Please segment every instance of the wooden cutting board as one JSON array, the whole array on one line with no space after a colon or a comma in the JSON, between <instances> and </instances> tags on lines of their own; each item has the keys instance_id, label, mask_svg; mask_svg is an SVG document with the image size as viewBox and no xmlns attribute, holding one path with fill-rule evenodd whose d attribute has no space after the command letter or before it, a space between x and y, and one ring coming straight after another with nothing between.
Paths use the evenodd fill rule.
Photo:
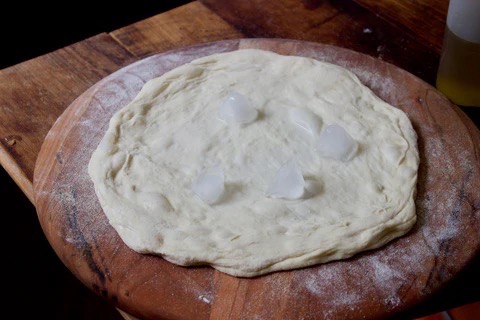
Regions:
<instances>
[{"instance_id":1,"label":"wooden cutting board","mask_svg":"<svg viewBox=\"0 0 480 320\"><path fill-rule=\"evenodd\" d=\"M480 132L458 107L453 105L432 87L414 76L392 65L362 54L332 46L291 40L255 39L242 39L210 43L155 55L132 64L103 79L76 99L56 122L46 138L36 163L34 179L35 202L42 227L53 248L68 268L88 287L130 314L143 318L208 319L379 319L406 309L424 300L455 276L480 250ZM284 54L304 56L338 64L351 70L381 98L406 112L417 133L421 160L416 203L419 220L411 232L379 249L360 254L350 259L298 270L275 273L252 279L234 278L208 267L180 267L155 256L141 255L129 249L110 226L99 204L87 172L88 161L107 128L110 117L134 97L146 81L193 59L210 54L235 50L240 48L260 48Z\"/></svg>"}]
</instances>

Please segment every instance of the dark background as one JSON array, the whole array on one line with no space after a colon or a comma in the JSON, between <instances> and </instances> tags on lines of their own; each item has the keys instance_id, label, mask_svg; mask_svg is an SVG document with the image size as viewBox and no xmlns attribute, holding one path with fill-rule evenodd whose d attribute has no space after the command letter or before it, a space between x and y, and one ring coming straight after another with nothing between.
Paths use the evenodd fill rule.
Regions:
<instances>
[{"instance_id":1,"label":"dark background","mask_svg":"<svg viewBox=\"0 0 480 320\"><path fill-rule=\"evenodd\" d=\"M68 1L22 1L14 0L8 2L8 8L5 4L5 0L0 6L1 17L0 22L0 31L2 43L0 54L0 69L24 61L84 39L102 32L109 32L121 27L154 15L189 2L189 0L144 0L122 1L100 0L95 1L87 0L74 2Z\"/></svg>"},{"instance_id":2,"label":"dark background","mask_svg":"<svg viewBox=\"0 0 480 320\"><path fill-rule=\"evenodd\" d=\"M122 319L114 308L88 290L64 267L49 245L39 225L34 207L19 189L4 170L0 166L0 199L3 222L0 240L4 251L3 266L6 270L3 291L7 296L7 300L2 302L3 307L2 315L8 314L7 318L22 319L33 315L37 318L60 319ZM0 24L3 45L0 51L0 69L22 62L92 36L102 32L109 32L121 27L189 2L188 0L137 0L125 3L109 1L95 1L87 0L80 2L62 2L58 4L42 1L28 3L17 1L10 3L8 9L0 7L3 14ZM432 297L418 312L425 313L437 309L436 305L455 306L459 304L478 300L480 295L479 290L480 285L475 267L480 265L479 258L473 265L458 276L465 280L452 282L443 290L453 290L458 293L459 301L443 301L441 294ZM478 123L480 108L463 108ZM13 304L23 306L19 309L12 307Z\"/></svg>"}]
</instances>

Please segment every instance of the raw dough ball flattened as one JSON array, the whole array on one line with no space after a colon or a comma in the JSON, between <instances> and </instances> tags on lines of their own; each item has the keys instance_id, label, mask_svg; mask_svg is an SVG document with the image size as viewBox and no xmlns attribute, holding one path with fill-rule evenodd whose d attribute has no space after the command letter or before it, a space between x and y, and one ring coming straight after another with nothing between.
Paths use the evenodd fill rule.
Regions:
<instances>
[{"instance_id":1,"label":"raw dough ball flattened","mask_svg":"<svg viewBox=\"0 0 480 320\"><path fill-rule=\"evenodd\" d=\"M129 247L139 252L159 254L169 261L182 265L208 264L221 271L237 276L250 277L278 270L292 269L349 257L361 251L376 248L406 233L416 221L414 198L419 160L415 133L406 115L400 110L380 100L350 72L338 66L303 57L285 56L266 51L248 49L212 55L195 60L146 83L135 99L112 117L109 128L92 157L88 169L101 205L110 223ZM292 200L267 196L266 191L281 167L294 159L305 180L305 191L301 198ZM341 126L357 145L354 154L344 161L322 156L316 146L321 131L331 125ZM247 124L232 125L218 119L218 108L233 94L241 94L258 114ZM208 168L221 168L224 181L221 197L209 205L192 191L192 185Z\"/></svg>"}]
</instances>

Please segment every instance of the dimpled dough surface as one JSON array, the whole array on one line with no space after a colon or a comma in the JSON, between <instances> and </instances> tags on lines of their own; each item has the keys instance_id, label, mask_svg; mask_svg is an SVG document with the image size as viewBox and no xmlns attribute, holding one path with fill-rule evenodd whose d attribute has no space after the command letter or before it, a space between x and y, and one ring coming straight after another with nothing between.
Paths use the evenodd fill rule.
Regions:
<instances>
[{"instance_id":1,"label":"dimpled dough surface","mask_svg":"<svg viewBox=\"0 0 480 320\"><path fill-rule=\"evenodd\" d=\"M181 265L210 265L221 271L235 276L250 277L278 270L292 269L349 257L361 251L377 248L406 233L416 221L414 200L419 159L415 131L404 112L380 100L350 72L338 66L303 57L285 56L266 51L249 49L206 56L172 70L146 83L135 99L112 117L108 130L91 158L88 169L101 205L110 223L129 247L138 252L158 254L171 262ZM359 145L352 160L343 161L322 157L315 147L314 139L289 120L289 110L296 109L308 110L318 118L322 128L334 124L342 126ZM280 168L294 158L306 181L305 192L302 198L294 200L266 197L266 190ZM230 125L217 118L218 108L232 91L242 94L258 112L257 120L245 125ZM223 169L226 189L220 201L208 205L191 190L192 183L204 170L215 166Z\"/></svg>"}]
</instances>

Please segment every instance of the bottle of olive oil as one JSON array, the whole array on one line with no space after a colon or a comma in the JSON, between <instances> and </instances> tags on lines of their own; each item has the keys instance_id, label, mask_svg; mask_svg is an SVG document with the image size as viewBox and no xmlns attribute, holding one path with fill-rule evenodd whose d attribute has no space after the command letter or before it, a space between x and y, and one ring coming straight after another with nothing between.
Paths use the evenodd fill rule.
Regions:
<instances>
[{"instance_id":1,"label":"bottle of olive oil","mask_svg":"<svg viewBox=\"0 0 480 320\"><path fill-rule=\"evenodd\" d=\"M447 23L441 59L436 82L437 88L458 105L467 106L480 106L480 0L450 0L447 19Z\"/></svg>"}]
</instances>

